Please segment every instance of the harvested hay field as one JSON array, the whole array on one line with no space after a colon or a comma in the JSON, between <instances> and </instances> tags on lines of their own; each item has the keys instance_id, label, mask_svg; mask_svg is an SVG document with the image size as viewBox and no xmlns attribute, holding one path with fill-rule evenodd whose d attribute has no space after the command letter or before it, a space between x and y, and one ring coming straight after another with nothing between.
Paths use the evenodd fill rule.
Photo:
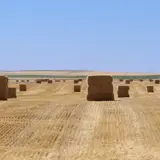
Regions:
<instances>
[{"instance_id":1,"label":"harvested hay field","mask_svg":"<svg viewBox=\"0 0 160 160\"><path fill-rule=\"evenodd\" d=\"M10 99L7 101L0 101L0 160L152 160L160 160L160 104L160 86L155 84L154 81L152 84L155 88L155 92L149 95L146 91L146 86L151 84L151 82L134 82L128 86L130 86L130 98L117 98L115 95L115 101L97 102L89 102L85 100L85 93L82 92L78 93L73 93L73 81L62 82L49 84L27 84L27 92L21 92L17 91L17 99ZM118 86L123 84L121 82L113 82L114 88L114 94L116 94ZM19 84L8 84L11 86L19 88ZM83 84L82 88L87 85Z\"/></svg>"}]
</instances>

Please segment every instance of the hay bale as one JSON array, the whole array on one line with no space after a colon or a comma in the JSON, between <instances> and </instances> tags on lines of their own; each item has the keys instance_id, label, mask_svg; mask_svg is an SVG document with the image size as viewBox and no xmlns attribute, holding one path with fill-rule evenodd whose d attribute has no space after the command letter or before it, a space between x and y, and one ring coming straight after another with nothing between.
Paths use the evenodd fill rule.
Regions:
<instances>
[{"instance_id":1,"label":"hay bale","mask_svg":"<svg viewBox=\"0 0 160 160\"><path fill-rule=\"evenodd\" d=\"M63 80L63 82L66 82L66 80Z\"/></svg>"},{"instance_id":2,"label":"hay bale","mask_svg":"<svg viewBox=\"0 0 160 160\"><path fill-rule=\"evenodd\" d=\"M55 82L60 82L60 80L55 80Z\"/></svg>"},{"instance_id":3,"label":"hay bale","mask_svg":"<svg viewBox=\"0 0 160 160\"><path fill-rule=\"evenodd\" d=\"M8 78L4 76L0 76L0 100L7 100L8 96Z\"/></svg>"},{"instance_id":4,"label":"hay bale","mask_svg":"<svg viewBox=\"0 0 160 160\"><path fill-rule=\"evenodd\" d=\"M125 97L129 97L129 86L119 86L118 89L117 93L119 98Z\"/></svg>"},{"instance_id":5,"label":"hay bale","mask_svg":"<svg viewBox=\"0 0 160 160\"><path fill-rule=\"evenodd\" d=\"M8 88L8 98L17 98L16 92L16 88Z\"/></svg>"},{"instance_id":6,"label":"hay bale","mask_svg":"<svg viewBox=\"0 0 160 160\"><path fill-rule=\"evenodd\" d=\"M119 79L120 82L123 82L123 79Z\"/></svg>"},{"instance_id":7,"label":"hay bale","mask_svg":"<svg viewBox=\"0 0 160 160\"><path fill-rule=\"evenodd\" d=\"M74 92L81 92L81 86L79 85L74 85Z\"/></svg>"},{"instance_id":8,"label":"hay bale","mask_svg":"<svg viewBox=\"0 0 160 160\"><path fill-rule=\"evenodd\" d=\"M21 80L21 82L25 82L25 80Z\"/></svg>"},{"instance_id":9,"label":"hay bale","mask_svg":"<svg viewBox=\"0 0 160 160\"><path fill-rule=\"evenodd\" d=\"M79 80L74 80L74 84L75 84L79 83Z\"/></svg>"},{"instance_id":10,"label":"hay bale","mask_svg":"<svg viewBox=\"0 0 160 160\"><path fill-rule=\"evenodd\" d=\"M20 84L19 86L19 90L22 91L27 91L27 86L24 84Z\"/></svg>"},{"instance_id":11,"label":"hay bale","mask_svg":"<svg viewBox=\"0 0 160 160\"><path fill-rule=\"evenodd\" d=\"M77 80L80 82L81 82L84 80L82 79Z\"/></svg>"},{"instance_id":12,"label":"hay bale","mask_svg":"<svg viewBox=\"0 0 160 160\"><path fill-rule=\"evenodd\" d=\"M36 82L37 84L41 84L42 81L39 79L37 79Z\"/></svg>"},{"instance_id":13,"label":"hay bale","mask_svg":"<svg viewBox=\"0 0 160 160\"><path fill-rule=\"evenodd\" d=\"M155 84L160 84L160 80L155 80Z\"/></svg>"},{"instance_id":14,"label":"hay bale","mask_svg":"<svg viewBox=\"0 0 160 160\"><path fill-rule=\"evenodd\" d=\"M113 80L111 76L105 75L100 75L96 76L89 76L87 80L88 81L87 94L87 100L90 101L109 101L114 100L113 86L112 83Z\"/></svg>"},{"instance_id":15,"label":"hay bale","mask_svg":"<svg viewBox=\"0 0 160 160\"><path fill-rule=\"evenodd\" d=\"M51 84L52 82L52 80L48 80L48 84Z\"/></svg>"},{"instance_id":16,"label":"hay bale","mask_svg":"<svg viewBox=\"0 0 160 160\"><path fill-rule=\"evenodd\" d=\"M29 80L26 81L29 83Z\"/></svg>"},{"instance_id":17,"label":"hay bale","mask_svg":"<svg viewBox=\"0 0 160 160\"><path fill-rule=\"evenodd\" d=\"M140 79L140 82L143 82L143 79Z\"/></svg>"},{"instance_id":18,"label":"hay bale","mask_svg":"<svg viewBox=\"0 0 160 160\"><path fill-rule=\"evenodd\" d=\"M126 80L125 82L126 84L130 84L130 80Z\"/></svg>"},{"instance_id":19,"label":"hay bale","mask_svg":"<svg viewBox=\"0 0 160 160\"><path fill-rule=\"evenodd\" d=\"M147 92L154 92L154 87L152 86L147 86Z\"/></svg>"},{"instance_id":20,"label":"hay bale","mask_svg":"<svg viewBox=\"0 0 160 160\"><path fill-rule=\"evenodd\" d=\"M50 80L48 79L41 79L41 82L48 82Z\"/></svg>"},{"instance_id":21,"label":"hay bale","mask_svg":"<svg viewBox=\"0 0 160 160\"><path fill-rule=\"evenodd\" d=\"M20 80L16 80L16 83L20 82L18 81Z\"/></svg>"},{"instance_id":22,"label":"hay bale","mask_svg":"<svg viewBox=\"0 0 160 160\"><path fill-rule=\"evenodd\" d=\"M153 80L151 79L148 80L151 82L153 82Z\"/></svg>"}]
</instances>

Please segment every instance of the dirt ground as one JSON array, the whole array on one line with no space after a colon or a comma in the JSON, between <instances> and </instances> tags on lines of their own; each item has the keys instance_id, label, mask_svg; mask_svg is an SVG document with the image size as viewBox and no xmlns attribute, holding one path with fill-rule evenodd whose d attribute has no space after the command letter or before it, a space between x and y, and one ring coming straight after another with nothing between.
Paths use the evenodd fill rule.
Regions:
<instances>
[{"instance_id":1,"label":"dirt ground","mask_svg":"<svg viewBox=\"0 0 160 160\"><path fill-rule=\"evenodd\" d=\"M51 84L42 83L42 84L27 83L28 92L21 92L17 89L17 99L10 99L7 101L0 101L0 160L160 160L160 89L160 85L156 85L152 82L147 81L141 82L135 81L130 84L130 98L118 98L115 96L116 101L104 102L87 102L85 99L85 92L73 93L73 81L68 81L64 82L58 82ZM146 93L146 85L155 85L155 93ZM125 84L121 82L114 80L114 91L116 96L117 86ZM83 90L87 89L84 81L81 85ZM18 89L18 84L10 83L9 86L16 86Z\"/></svg>"}]
</instances>

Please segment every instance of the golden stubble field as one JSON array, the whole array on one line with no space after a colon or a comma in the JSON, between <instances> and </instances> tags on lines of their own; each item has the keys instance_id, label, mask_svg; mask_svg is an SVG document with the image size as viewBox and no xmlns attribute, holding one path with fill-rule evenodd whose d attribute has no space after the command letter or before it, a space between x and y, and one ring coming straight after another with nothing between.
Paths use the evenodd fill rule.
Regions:
<instances>
[{"instance_id":1,"label":"golden stubble field","mask_svg":"<svg viewBox=\"0 0 160 160\"><path fill-rule=\"evenodd\" d=\"M159 160L160 158L160 85L156 85L152 82L147 81L141 82L135 81L130 83L130 98L118 98L114 101L102 102L87 102L85 99L85 92L77 93L73 93L73 81L69 80L65 82L59 82L51 84L44 83L40 84L30 83L26 84L28 88L27 92L19 92L17 89L17 99L10 99L7 101L0 101L0 160ZM154 85L155 89L155 93L146 93L146 85ZM117 86L125 83L116 80L113 82L116 95ZM82 89L85 90L86 86L85 82L81 82ZM18 89L18 84L10 82L9 86L16 86Z\"/></svg>"}]
</instances>

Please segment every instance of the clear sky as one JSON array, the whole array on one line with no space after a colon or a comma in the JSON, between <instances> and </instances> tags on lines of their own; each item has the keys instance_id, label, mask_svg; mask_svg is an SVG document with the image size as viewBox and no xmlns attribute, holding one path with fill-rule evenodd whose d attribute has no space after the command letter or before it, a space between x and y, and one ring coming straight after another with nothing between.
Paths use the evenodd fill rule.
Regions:
<instances>
[{"instance_id":1,"label":"clear sky","mask_svg":"<svg viewBox=\"0 0 160 160\"><path fill-rule=\"evenodd\" d=\"M108 71L123 72L160 72L160 0L0 0L0 70L12 70L27 69L25 70L38 69L42 70L49 69L53 70L62 69L71 69Z\"/></svg>"}]
</instances>

